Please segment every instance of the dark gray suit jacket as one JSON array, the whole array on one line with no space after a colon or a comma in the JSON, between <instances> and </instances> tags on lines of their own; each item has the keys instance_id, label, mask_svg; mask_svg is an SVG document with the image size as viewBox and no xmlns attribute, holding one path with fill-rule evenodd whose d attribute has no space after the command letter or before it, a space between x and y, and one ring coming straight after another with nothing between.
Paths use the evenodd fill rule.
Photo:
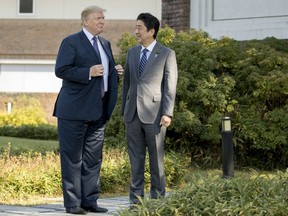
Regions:
<instances>
[{"instance_id":1,"label":"dark gray suit jacket","mask_svg":"<svg viewBox=\"0 0 288 216\"><path fill-rule=\"evenodd\" d=\"M139 118L142 122L147 124L160 123L161 116L164 114L173 117L173 112L176 94L176 90L178 75L175 52L157 42L150 55L141 78L138 74L140 58L141 45L138 45L129 49L126 62L124 77L123 92L122 113L126 122L132 121L135 112L137 108Z\"/></svg>"}]
</instances>

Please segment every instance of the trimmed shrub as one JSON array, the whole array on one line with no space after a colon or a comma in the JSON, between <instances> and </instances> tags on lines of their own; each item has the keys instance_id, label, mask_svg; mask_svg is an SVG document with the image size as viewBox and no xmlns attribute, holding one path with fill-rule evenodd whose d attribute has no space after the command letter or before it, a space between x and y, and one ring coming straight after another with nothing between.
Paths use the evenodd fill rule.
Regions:
<instances>
[{"instance_id":1,"label":"trimmed shrub","mask_svg":"<svg viewBox=\"0 0 288 216\"><path fill-rule=\"evenodd\" d=\"M37 125L28 125L22 124L24 125L16 126L4 126L0 127L0 136L7 136L23 138L31 139L50 140L58 140L58 136L57 127L54 125L43 124Z\"/></svg>"},{"instance_id":2,"label":"trimmed shrub","mask_svg":"<svg viewBox=\"0 0 288 216\"><path fill-rule=\"evenodd\" d=\"M287 107L288 97L288 65L287 40L278 40L274 38L267 38L263 40L255 40L239 42L227 37L217 40L212 38L205 32L192 30L176 33L168 27L160 30L157 40L175 50L177 59L179 76L175 108L172 124L167 131L166 147L173 150L189 152L191 156L191 163L204 168L219 168L221 164L221 118L229 115L233 119L232 123L233 137L235 152L235 167L255 167L263 169L286 169L288 162L288 141L287 137L288 125ZM127 51L128 47L134 45L134 38L126 34L119 42L121 50ZM120 52L120 58L124 63L126 52Z\"/></svg>"}]
</instances>

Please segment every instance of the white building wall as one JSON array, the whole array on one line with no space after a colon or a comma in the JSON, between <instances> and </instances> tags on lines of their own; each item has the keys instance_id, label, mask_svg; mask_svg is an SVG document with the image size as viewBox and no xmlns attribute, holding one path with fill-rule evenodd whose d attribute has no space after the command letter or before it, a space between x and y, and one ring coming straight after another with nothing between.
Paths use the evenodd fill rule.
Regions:
<instances>
[{"instance_id":1,"label":"white building wall","mask_svg":"<svg viewBox=\"0 0 288 216\"><path fill-rule=\"evenodd\" d=\"M55 65L55 61L47 60L32 60L34 61L26 60L0 60L0 92L11 92L40 93L52 93L59 92L61 86L62 80L56 77L54 71Z\"/></svg>"},{"instance_id":2,"label":"white building wall","mask_svg":"<svg viewBox=\"0 0 288 216\"><path fill-rule=\"evenodd\" d=\"M280 39L288 39L288 0L191 0L191 28L207 32L211 37L219 39L224 36L228 36L237 40L264 39L266 37L273 36Z\"/></svg>"},{"instance_id":3,"label":"white building wall","mask_svg":"<svg viewBox=\"0 0 288 216\"><path fill-rule=\"evenodd\" d=\"M239 40L262 39L269 36L273 36L280 39L288 39L288 0L191 0L190 27L208 32L211 37L216 38L220 38L226 36ZM35 13L32 15L27 15L23 16L18 14L18 0L0 0L0 19L80 19L80 14L84 7L95 4L104 8L108 11L105 14L107 20L135 20L138 14L142 12L150 12L161 20L161 0L79 0L35 0ZM61 80L56 77L54 73L54 68L55 62L51 61L8 60L0 60L0 92L59 92L61 85Z\"/></svg>"},{"instance_id":4,"label":"white building wall","mask_svg":"<svg viewBox=\"0 0 288 216\"><path fill-rule=\"evenodd\" d=\"M150 12L161 20L161 0L90 0L34 0L34 14L28 15L19 14L19 0L0 0L0 19L73 19L80 20L81 13L84 8L91 5L97 5L107 10L105 14L105 19L112 20L135 20L140 12ZM42 93L40 92L52 93L59 92L61 86L62 80L56 77L54 71L55 61L35 60L15 60L0 59L0 92L32 92Z\"/></svg>"},{"instance_id":5,"label":"white building wall","mask_svg":"<svg viewBox=\"0 0 288 216\"><path fill-rule=\"evenodd\" d=\"M142 12L149 12L156 16L159 19L161 19L161 0L97 0L34 0L34 4L35 12L33 15L19 15L18 12L19 4L18 0L0 0L0 19L26 19L24 18L31 19L80 19L81 11L86 7L92 5L97 5L107 10L105 14L105 18L111 20L135 20L138 14Z\"/></svg>"}]
</instances>

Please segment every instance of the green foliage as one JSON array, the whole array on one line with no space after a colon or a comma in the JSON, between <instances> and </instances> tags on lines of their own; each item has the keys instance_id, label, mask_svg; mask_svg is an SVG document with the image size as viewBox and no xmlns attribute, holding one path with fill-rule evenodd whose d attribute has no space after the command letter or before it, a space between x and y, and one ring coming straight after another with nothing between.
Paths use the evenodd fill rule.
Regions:
<instances>
[{"instance_id":1,"label":"green foliage","mask_svg":"<svg viewBox=\"0 0 288 216\"><path fill-rule=\"evenodd\" d=\"M0 200L1 203L7 203L14 202L23 204L24 200L42 196L49 197L62 196L61 184L60 159L57 148L55 151L39 153L35 150L39 150L37 145L28 144L28 141L22 142L24 151L20 154L15 148L13 143L9 143L6 147L2 149L2 154L0 154L0 165L2 168L0 172L0 191L1 195ZM122 148L116 148L108 147L104 144L102 169L101 170L101 193L119 193L128 192L130 177L130 163L127 154L127 150ZM167 182L167 187L174 187L183 182L183 178L186 174L188 162L188 158L175 152L165 154L165 163ZM150 177L148 163L146 163L145 174L146 188L150 187ZM50 145L42 148L45 149L51 149ZM52 144L48 142L46 143L42 143L42 145L48 145Z\"/></svg>"},{"instance_id":2,"label":"green foliage","mask_svg":"<svg viewBox=\"0 0 288 216\"><path fill-rule=\"evenodd\" d=\"M125 129L124 120L121 114L121 106L122 102L121 87L119 89L119 95L117 103L114 111L109 121L107 122L105 132L105 144L109 146L107 147L113 147L120 148L126 146L125 133Z\"/></svg>"},{"instance_id":3,"label":"green foliage","mask_svg":"<svg viewBox=\"0 0 288 216\"><path fill-rule=\"evenodd\" d=\"M23 125L17 126L4 126L0 127L0 136L7 136L24 138L31 139L50 140L58 140L58 136L57 127L54 125L45 124L31 125L21 124Z\"/></svg>"},{"instance_id":4,"label":"green foliage","mask_svg":"<svg viewBox=\"0 0 288 216\"><path fill-rule=\"evenodd\" d=\"M218 40L211 38L206 32L193 30L177 32L168 27L159 30L157 40L176 51L179 76L175 108L172 124L168 129L166 140L166 150L171 151L184 151L191 156L191 164L205 168L221 166L221 118L226 115L232 117L232 124L235 155L235 163L237 167L244 167L249 166L268 169L282 169L287 167L288 161L288 141L287 137L288 125L287 111L288 87L288 67L287 40L279 40L272 37L261 40L255 40L239 42L227 37ZM25 105L20 109L13 108L14 114L0 114L0 135L11 136L17 136L41 139L56 139L56 128L41 126L46 124L45 116L39 107L39 102L24 96L13 100L13 104L21 103ZM109 147L125 147L125 125L121 115L122 95L122 76L119 77L119 98L114 112L106 127L105 142ZM138 43L135 36L125 33L119 43L120 53L115 61L125 66L127 50Z\"/></svg>"},{"instance_id":5,"label":"green foliage","mask_svg":"<svg viewBox=\"0 0 288 216\"><path fill-rule=\"evenodd\" d=\"M287 53L282 53L278 52L272 47L258 41L250 41L245 44L243 51L245 58L239 60L233 72L233 76L237 84L234 90L234 96L238 101L238 105L234 112L235 132L235 141L237 150L242 148L239 158L246 155L246 161L252 165L261 168L271 169L276 168L284 168L287 164L287 131L288 127L287 116L287 99L288 89L287 80L288 76L287 57ZM258 158L258 162L252 161ZM248 157L253 157L249 161Z\"/></svg>"},{"instance_id":6,"label":"green foliage","mask_svg":"<svg viewBox=\"0 0 288 216\"><path fill-rule=\"evenodd\" d=\"M142 203L133 211L122 210L119 215L135 215L139 216L154 215L208 215L217 215L221 216L232 215L286 215L288 210L286 192L288 189L287 179L288 175L287 172L279 172L273 175L269 174L258 174L256 173L250 177L241 176L240 178L228 179L223 179L216 175L209 175L206 177L199 174L192 174L189 180L189 184L181 190L170 193L164 200L142 200Z\"/></svg>"},{"instance_id":7,"label":"green foliage","mask_svg":"<svg viewBox=\"0 0 288 216\"><path fill-rule=\"evenodd\" d=\"M13 202L28 198L28 199L34 196L61 196L61 176L59 166L60 158L52 152L46 152L45 156L39 153L23 153L19 156L11 156L10 151L11 146L8 146L0 158L1 169L0 176L0 187L1 197L0 202L2 203Z\"/></svg>"},{"instance_id":8,"label":"green foliage","mask_svg":"<svg viewBox=\"0 0 288 216\"><path fill-rule=\"evenodd\" d=\"M48 124L46 118L46 114L43 109L39 100L33 97L29 97L29 96L25 94L16 95L10 99L13 105L11 114L4 112L0 113L0 136L17 137L32 139L51 140L57 140L58 136L57 127L54 125Z\"/></svg>"},{"instance_id":9,"label":"green foliage","mask_svg":"<svg viewBox=\"0 0 288 216\"><path fill-rule=\"evenodd\" d=\"M0 136L0 154L7 150L7 146L11 146L9 148L10 155L17 156L15 155L20 155L23 153L31 153L37 152L43 154L41 155L45 155L45 152L55 152L55 153L59 151L59 143L58 141L44 140L38 140L30 139L18 138L12 137Z\"/></svg>"},{"instance_id":10,"label":"green foliage","mask_svg":"<svg viewBox=\"0 0 288 216\"><path fill-rule=\"evenodd\" d=\"M169 188L173 188L178 186L182 183L183 179L186 175L189 167L189 158L187 155L178 153L176 152L170 151L166 153L164 162L166 181L166 186ZM148 179L147 182L149 182Z\"/></svg>"},{"instance_id":11,"label":"green foliage","mask_svg":"<svg viewBox=\"0 0 288 216\"><path fill-rule=\"evenodd\" d=\"M157 36L159 39L158 41L164 45L166 46L170 46L168 45L172 43L174 39L176 35L176 34L174 30L168 27L166 27L161 29L160 29Z\"/></svg>"},{"instance_id":12,"label":"green foliage","mask_svg":"<svg viewBox=\"0 0 288 216\"><path fill-rule=\"evenodd\" d=\"M287 54L288 50L288 41L287 39L281 40L278 39L274 37L268 37L264 39L263 42L264 43L273 48L277 51L286 52Z\"/></svg>"},{"instance_id":13,"label":"green foliage","mask_svg":"<svg viewBox=\"0 0 288 216\"><path fill-rule=\"evenodd\" d=\"M233 118L232 126L234 135L236 166L254 166L269 169L287 167L288 143L287 135L288 127L287 109L288 89L288 57L287 40L279 40L272 37L261 40L255 40L239 42L227 37L218 40L210 38L206 32L194 30L175 32L168 27L160 30L156 40L173 49L176 53L179 75L175 108L172 125L168 128L166 141L169 149L176 150L183 149L191 154L191 163L198 166L207 167L219 167L221 162L221 118L226 115ZM136 42L134 36L124 35L121 45L123 63L125 61L124 53Z\"/></svg>"},{"instance_id":14,"label":"green foliage","mask_svg":"<svg viewBox=\"0 0 288 216\"><path fill-rule=\"evenodd\" d=\"M0 114L0 126L19 126L23 124L26 124L35 125L48 123L47 122L45 118L45 113L38 107L28 107L22 109L13 111L11 114Z\"/></svg>"},{"instance_id":15,"label":"green foliage","mask_svg":"<svg viewBox=\"0 0 288 216\"><path fill-rule=\"evenodd\" d=\"M47 124L46 116L45 112L41 109L40 104L38 100L31 98L26 97L28 96L22 95L23 96L18 98L14 101L12 101L13 106L11 114L4 113L0 113L0 126L19 126L25 124L30 125ZM21 108L18 106L14 106L17 104L22 104Z\"/></svg>"},{"instance_id":16,"label":"green foliage","mask_svg":"<svg viewBox=\"0 0 288 216\"><path fill-rule=\"evenodd\" d=\"M123 192L127 192L127 188L129 188L130 176L130 163L127 152L127 148L106 148L103 155L103 163L101 173L101 181L104 183L101 183L101 191L108 193ZM175 187L180 184L183 180L183 178L186 174L189 164L188 157L175 152L168 152L165 156L164 161L166 180L166 185L169 189ZM145 187L148 192L150 188L150 181L149 156L147 152L145 167L145 171L144 175L145 181Z\"/></svg>"},{"instance_id":17,"label":"green foliage","mask_svg":"<svg viewBox=\"0 0 288 216\"><path fill-rule=\"evenodd\" d=\"M117 63L123 65L125 65L126 57L128 50L128 49L137 44L137 42L136 37L128 33L124 33L122 36L122 37L117 44L117 45L120 49L119 55L116 60Z\"/></svg>"},{"instance_id":18,"label":"green foliage","mask_svg":"<svg viewBox=\"0 0 288 216\"><path fill-rule=\"evenodd\" d=\"M102 192L111 193L117 193L126 192L129 187L130 175L130 164L125 150L121 150L116 148L114 149L109 148L109 150L108 151L104 151L103 158L103 162L101 172L101 190Z\"/></svg>"}]
</instances>

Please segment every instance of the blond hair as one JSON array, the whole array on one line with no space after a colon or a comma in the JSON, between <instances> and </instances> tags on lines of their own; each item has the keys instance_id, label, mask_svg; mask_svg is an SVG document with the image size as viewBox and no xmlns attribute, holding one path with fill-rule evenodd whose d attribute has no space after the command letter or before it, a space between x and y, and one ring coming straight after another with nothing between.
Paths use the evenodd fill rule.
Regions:
<instances>
[{"instance_id":1,"label":"blond hair","mask_svg":"<svg viewBox=\"0 0 288 216\"><path fill-rule=\"evenodd\" d=\"M89 6L87 7L82 11L81 16L81 24L83 27L84 23L84 22L91 13L104 12L106 12L106 10L98 6Z\"/></svg>"}]
</instances>

